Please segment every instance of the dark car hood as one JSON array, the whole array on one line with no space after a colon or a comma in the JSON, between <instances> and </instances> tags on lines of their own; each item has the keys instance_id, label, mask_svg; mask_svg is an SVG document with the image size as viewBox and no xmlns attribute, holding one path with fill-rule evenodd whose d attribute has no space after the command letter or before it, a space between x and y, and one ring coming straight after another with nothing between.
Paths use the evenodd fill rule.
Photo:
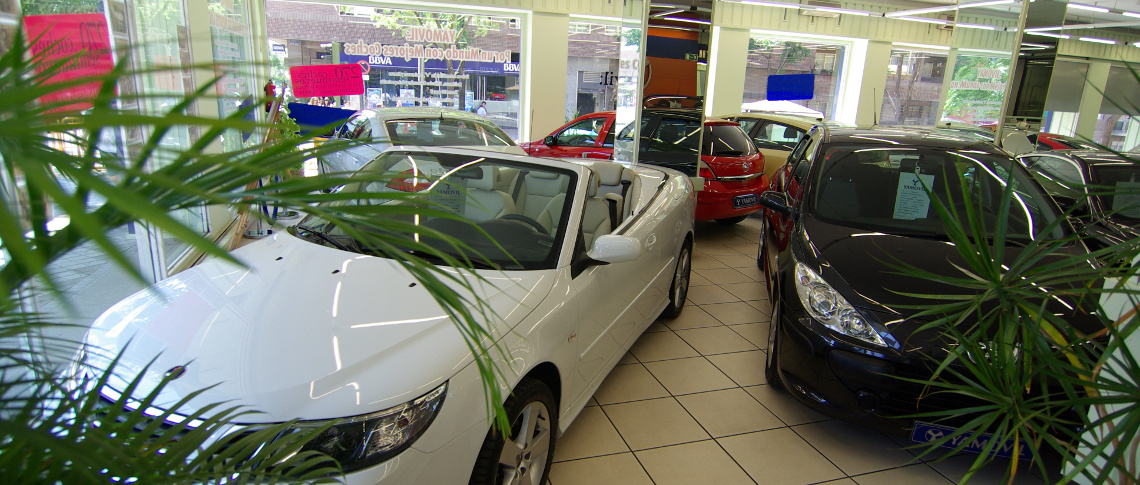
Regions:
<instances>
[{"instance_id":1,"label":"dark car hood","mask_svg":"<svg viewBox=\"0 0 1140 485\"><path fill-rule=\"evenodd\" d=\"M813 218L807 218L804 222L809 238L821 257L825 267L823 277L854 306L872 312L889 328L896 338L905 339L905 334L921 325L918 321L904 321L924 310L920 307L943 303L931 299L903 295L899 292L926 295L956 295L971 294L966 290L948 283L898 274L891 264L911 265L936 274L954 278L968 277L958 268L969 268L953 244L946 240L911 237L886 234L828 224ZM1091 332L1103 327L1098 318L1079 309L1079 305L1069 300L1070 309L1052 299L1047 309L1064 317L1070 324L1084 332ZM1042 266L1087 251L1082 245L1070 245L1037 263ZM1015 246L1008 246L1004 257L1007 265L1014 261L1023 249Z\"/></svg>"}]
</instances>

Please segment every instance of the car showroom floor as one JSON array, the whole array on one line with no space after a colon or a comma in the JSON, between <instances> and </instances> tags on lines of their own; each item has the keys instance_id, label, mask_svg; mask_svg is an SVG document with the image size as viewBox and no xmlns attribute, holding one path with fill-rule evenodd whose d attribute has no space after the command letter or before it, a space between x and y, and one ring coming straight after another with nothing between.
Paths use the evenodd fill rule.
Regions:
<instances>
[{"instance_id":1,"label":"car showroom floor","mask_svg":"<svg viewBox=\"0 0 1140 485\"><path fill-rule=\"evenodd\" d=\"M555 485L594 484L861 484L946 484L959 482L976 455L957 456L941 462L916 462L903 437L895 437L826 417L803 406L781 390L773 390L766 383L763 370L770 309L754 259L760 219L751 218L735 226L698 223L688 302L680 318L654 323L614 369L566 433L557 442L549 482ZM1005 463L992 464L969 482L981 484L1000 483ZM1015 484L1043 483L1040 479L1021 472Z\"/></svg>"}]
</instances>

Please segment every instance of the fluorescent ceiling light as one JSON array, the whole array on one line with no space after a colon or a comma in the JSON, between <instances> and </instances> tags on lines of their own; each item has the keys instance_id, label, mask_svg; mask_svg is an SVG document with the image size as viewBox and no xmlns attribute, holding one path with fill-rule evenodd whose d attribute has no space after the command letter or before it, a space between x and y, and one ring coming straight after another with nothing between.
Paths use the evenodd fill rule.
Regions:
<instances>
[{"instance_id":1,"label":"fluorescent ceiling light","mask_svg":"<svg viewBox=\"0 0 1140 485\"><path fill-rule=\"evenodd\" d=\"M1140 42L1136 42L1132 44L1134 46L1140 48Z\"/></svg>"},{"instance_id":2,"label":"fluorescent ceiling light","mask_svg":"<svg viewBox=\"0 0 1140 485\"><path fill-rule=\"evenodd\" d=\"M677 17L660 17L660 19L665 20L670 20L672 21L683 22L701 24L710 24L710 21L707 20L693 19Z\"/></svg>"},{"instance_id":3,"label":"fluorescent ceiling light","mask_svg":"<svg viewBox=\"0 0 1140 485\"><path fill-rule=\"evenodd\" d=\"M925 8L909 10L904 10L886 13L885 17L899 17L913 15L951 11L958 9L958 6L954 5L949 6Z\"/></svg>"},{"instance_id":4,"label":"fluorescent ceiling light","mask_svg":"<svg viewBox=\"0 0 1140 485\"><path fill-rule=\"evenodd\" d=\"M1021 45L1024 47L1028 47L1041 49L1053 47L1049 45L1040 44L1024 42Z\"/></svg>"},{"instance_id":5,"label":"fluorescent ceiling light","mask_svg":"<svg viewBox=\"0 0 1140 485\"><path fill-rule=\"evenodd\" d=\"M1089 37L1080 37L1079 40L1089 42L1105 44L1114 45L1117 43L1115 40L1099 38Z\"/></svg>"},{"instance_id":6,"label":"fluorescent ceiling light","mask_svg":"<svg viewBox=\"0 0 1140 485\"><path fill-rule=\"evenodd\" d=\"M807 5L801 5L800 7L804 10L813 10L827 12L860 16L869 16L873 14L871 12L856 10L827 7L815 7Z\"/></svg>"},{"instance_id":7,"label":"fluorescent ceiling light","mask_svg":"<svg viewBox=\"0 0 1140 485\"><path fill-rule=\"evenodd\" d=\"M986 25L975 24L963 23L955 23L954 25L957 29L958 27L965 28L969 28L987 30L996 30L996 28L992 26Z\"/></svg>"},{"instance_id":8,"label":"fluorescent ceiling light","mask_svg":"<svg viewBox=\"0 0 1140 485\"><path fill-rule=\"evenodd\" d=\"M1119 13L1123 14L1122 15L1131 17L1135 17L1140 18L1140 13L1125 11Z\"/></svg>"},{"instance_id":9,"label":"fluorescent ceiling light","mask_svg":"<svg viewBox=\"0 0 1140 485\"><path fill-rule=\"evenodd\" d=\"M920 49L935 50L947 51L951 48L947 46L942 46L922 44L906 43L895 42L891 44L894 46L899 46L916 48Z\"/></svg>"},{"instance_id":10,"label":"fluorescent ceiling light","mask_svg":"<svg viewBox=\"0 0 1140 485\"><path fill-rule=\"evenodd\" d=\"M1068 39L1071 37L1066 34L1056 34L1048 32L1027 30L1025 33L1029 35L1035 35L1055 38L1062 39Z\"/></svg>"},{"instance_id":11,"label":"fluorescent ceiling light","mask_svg":"<svg viewBox=\"0 0 1140 485\"><path fill-rule=\"evenodd\" d=\"M1004 4L1015 3L1015 0L992 0L988 1L984 1L971 3L964 3L960 5L960 8L968 8L990 6L1000 5Z\"/></svg>"},{"instance_id":12,"label":"fluorescent ceiling light","mask_svg":"<svg viewBox=\"0 0 1140 485\"><path fill-rule=\"evenodd\" d=\"M740 0L739 3L753 5L772 7L779 8L798 8L801 6L798 4L787 3L779 2L772 2L749 0Z\"/></svg>"},{"instance_id":13,"label":"fluorescent ceiling light","mask_svg":"<svg viewBox=\"0 0 1140 485\"><path fill-rule=\"evenodd\" d=\"M651 15L651 17L662 17L668 15L673 15L671 14L686 12L686 9L675 9L671 10L668 10Z\"/></svg>"},{"instance_id":14,"label":"fluorescent ceiling light","mask_svg":"<svg viewBox=\"0 0 1140 485\"><path fill-rule=\"evenodd\" d=\"M899 16L897 17L891 17L899 20L903 20L944 25L950 24L950 21L941 19L937 19L922 17Z\"/></svg>"},{"instance_id":15,"label":"fluorescent ceiling light","mask_svg":"<svg viewBox=\"0 0 1140 485\"><path fill-rule=\"evenodd\" d=\"M1101 13L1105 13L1110 12L1108 8L1094 6L1075 3L1068 3L1068 8L1073 9L1086 10Z\"/></svg>"}]
</instances>

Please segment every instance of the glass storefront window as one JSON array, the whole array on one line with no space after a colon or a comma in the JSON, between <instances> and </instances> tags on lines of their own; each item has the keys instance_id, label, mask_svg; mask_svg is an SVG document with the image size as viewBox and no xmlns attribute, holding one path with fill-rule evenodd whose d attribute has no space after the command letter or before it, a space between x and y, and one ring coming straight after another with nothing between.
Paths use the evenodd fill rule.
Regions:
<instances>
[{"instance_id":1,"label":"glass storefront window","mask_svg":"<svg viewBox=\"0 0 1140 485\"><path fill-rule=\"evenodd\" d=\"M567 79L566 120L568 121L579 116L596 112L615 109L616 89L619 68L621 43L620 26L600 23L596 20L584 21L571 20L569 31Z\"/></svg>"},{"instance_id":2,"label":"glass storefront window","mask_svg":"<svg viewBox=\"0 0 1140 485\"><path fill-rule=\"evenodd\" d=\"M943 52L896 48L892 50L879 118L879 125L932 125L940 118L936 112L946 69L948 53Z\"/></svg>"},{"instance_id":3,"label":"glass storefront window","mask_svg":"<svg viewBox=\"0 0 1140 485\"><path fill-rule=\"evenodd\" d=\"M1048 90L1040 131L1050 133L1068 136L1075 136L1079 117L1080 106L1088 72L1089 63L1055 60Z\"/></svg>"},{"instance_id":4,"label":"glass storefront window","mask_svg":"<svg viewBox=\"0 0 1140 485\"><path fill-rule=\"evenodd\" d=\"M941 117L942 121L955 121L978 125L996 125L1000 118L1003 98L1009 74L1010 57L960 54L956 58L952 77Z\"/></svg>"},{"instance_id":5,"label":"glass storefront window","mask_svg":"<svg viewBox=\"0 0 1140 485\"><path fill-rule=\"evenodd\" d=\"M1140 117L1133 107L1140 106L1140 92L1136 88L1136 81L1132 72L1126 67L1113 66L1110 70L1104 91L1104 98L1101 104L1092 140L1113 150L1128 151L1140 145Z\"/></svg>"},{"instance_id":6,"label":"glass storefront window","mask_svg":"<svg viewBox=\"0 0 1140 485\"><path fill-rule=\"evenodd\" d=\"M749 41L743 100L745 110L797 111L806 114L834 119L841 79L848 48L845 44L820 40L803 40L773 37L751 37ZM769 75L810 75L812 84L811 97L807 99L771 99L769 91ZM807 110L798 109L795 105L801 106Z\"/></svg>"}]
</instances>

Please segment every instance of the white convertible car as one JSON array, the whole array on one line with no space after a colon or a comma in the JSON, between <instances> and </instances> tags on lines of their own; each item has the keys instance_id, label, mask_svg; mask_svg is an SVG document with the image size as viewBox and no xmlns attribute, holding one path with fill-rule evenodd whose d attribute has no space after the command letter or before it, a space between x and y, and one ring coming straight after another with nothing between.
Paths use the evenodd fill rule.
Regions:
<instances>
[{"instance_id":1,"label":"white convertible car","mask_svg":"<svg viewBox=\"0 0 1140 485\"><path fill-rule=\"evenodd\" d=\"M215 259L176 275L115 305L98 318L86 338L88 363L95 367L122 351L121 372L137 372L153 360L143 388L175 373L157 407L168 406L194 391L217 385L191 401L191 407L225 401L265 412L244 425L302 419L302 425L335 424L305 447L337 457L350 483L542 483L548 471L556 437L567 428L624 353L659 315L676 316L684 306L689 283L695 194L688 176L655 166L630 168L608 161L586 164L464 149L394 147L373 160L356 175L362 181L344 191L412 194L453 217L412 216L396 211L382 212L424 232L441 231L467 243L467 250L440 243L442 250L481 252L475 297L499 316L483 323L512 362L500 362L506 410L513 426L509 440L491 432L483 385L472 355L456 325L408 271L349 236L355 232L312 214L285 231L233 252L246 268ZM114 401L132 375L122 375L99 391ZM354 199L340 204L408 204L407 200ZM385 183L374 181L381 172L396 176Z\"/></svg>"}]
</instances>

